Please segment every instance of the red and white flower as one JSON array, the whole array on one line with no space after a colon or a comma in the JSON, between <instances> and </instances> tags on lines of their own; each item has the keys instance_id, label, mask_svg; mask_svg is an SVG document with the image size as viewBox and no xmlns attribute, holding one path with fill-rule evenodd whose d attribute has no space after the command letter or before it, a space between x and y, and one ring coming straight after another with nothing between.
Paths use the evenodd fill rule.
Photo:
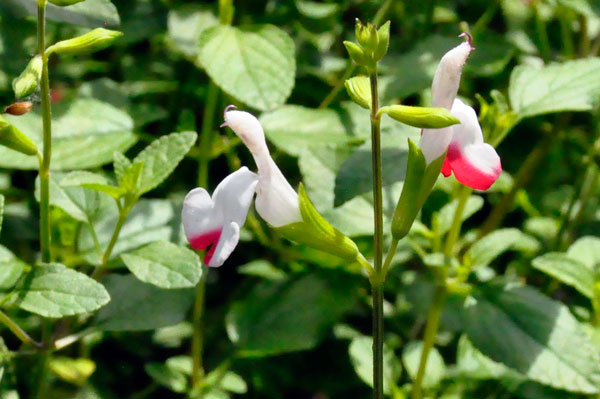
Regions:
<instances>
[{"instance_id":1,"label":"red and white flower","mask_svg":"<svg viewBox=\"0 0 600 399\"><path fill-rule=\"evenodd\" d=\"M442 58L434 76L432 87L433 107L445 107L462 122L459 124L440 129L423 129L420 145L428 165L446 152L446 156L442 170L443 175L447 177L453 172L459 182L475 189L486 190L496 181L502 170L500 159L494 148L483 141L483 135L474 109L456 98L463 67L470 53L474 49L471 44L471 37L464 33L460 36L468 36L468 40L447 52Z\"/></svg>"},{"instance_id":2,"label":"red and white flower","mask_svg":"<svg viewBox=\"0 0 600 399\"><path fill-rule=\"evenodd\" d=\"M267 146L263 129L258 120L252 115L246 112L233 110L233 105L225 109L225 123L221 126L229 126L242 140L252 153L258 168L258 175L243 167L226 177L217 187L211 197L204 188L197 188L189 192L185 198L182 213L182 219L186 236L192 248L200 250L208 249L203 262L209 266L221 266L238 244L240 233L255 193L256 197L255 207L260 216L273 227L279 227L302 221L299 206L298 195L287 181L271 157Z\"/></svg>"}]
</instances>

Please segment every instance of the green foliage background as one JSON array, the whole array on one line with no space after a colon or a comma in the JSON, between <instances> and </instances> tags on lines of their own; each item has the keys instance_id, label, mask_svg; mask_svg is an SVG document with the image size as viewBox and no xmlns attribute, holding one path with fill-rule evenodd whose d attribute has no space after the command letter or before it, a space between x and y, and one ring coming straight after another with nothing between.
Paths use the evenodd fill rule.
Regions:
<instances>
[{"instance_id":1,"label":"green foliage background","mask_svg":"<svg viewBox=\"0 0 600 399\"><path fill-rule=\"evenodd\" d=\"M219 129L222 108L232 103L259 116L276 161L295 188L302 181L312 202L331 224L353 238L368 257L371 253L373 222L368 113L349 99L342 83L359 71L349 61L341 41L354 39L354 19L391 21L390 50L380 66L381 104L430 105L432 75L443 53L460 43L459 32L470 30L476 48L465 66L459 95L478 110L485 135L501 155L504 173L488 193L475 193L468 199L453 272L472 271L465 293L458 289L449 296L424 382L428 398L521 399L596 398L600 390L600 278L600 216L598 212L600 141L600 3L595 0L534 0L378 1L236 0L232 26L220 25L216 2L155 0L90 0L65 8L48 6L48 42L55 43L103 26L125 33L113 47L93 55L52 57L50 64L54 125L51 193L55 265L38 268L39 248L36 159L0 147L0 193L4 196L0 259L0 298L2 309L35 337L46 328L40 317L68 317L53 324L58 339L82 332L75 343L50 354L45 398L172 398L201 395L190 389L193 288L201 278L200 259L186 247L179 217L183 196L203 179L198 166L209 159L208 190L241 165L255 167L249 154L232 131ZM223 267L208 271L204 331L204 398L362 398L371 395L370 287L359 266L284 240L251 211L239 246ZM455 180L440 178L416 225L400 246L385 289L386 363L385 390L393 399L408 397L421 352L424 323L431 300L442 240L450 227L457 204ZM14 102L11 84L36 52L34 0L2 0L0 7L0 105ZM2 326L0 352L0 399L29 398L40 380L36 355ZM417 142L420 130L383 118L382 129L384 200L386 234L404 179L409 138ZM115 181L139 199L125 222L100 284L81 276L99 263L119 215L109 195L120 196ZM36 97L33 113L5 118L38 143L42 142L41 116ZM55 274L70 280L56 283Z\"/></svg>"}]
</instances>

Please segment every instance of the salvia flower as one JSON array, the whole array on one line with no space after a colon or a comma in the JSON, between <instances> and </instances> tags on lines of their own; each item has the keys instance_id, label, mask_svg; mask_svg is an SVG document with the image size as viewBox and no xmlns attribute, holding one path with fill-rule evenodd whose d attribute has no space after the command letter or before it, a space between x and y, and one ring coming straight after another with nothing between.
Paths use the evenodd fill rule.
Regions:
<instances>
[{"instance_id":1,"label":"salvia flower","mask_svg":"<svg viewBox=\"0 0 600 399\"><path fill-rule=\"evenodd\" d=\"M432 101L434 107L444 107L460 120L460 124L440 129L423 129L420 145L422 151L428 164L447 153L442 170L443 175L447 177L453 172L457 180L461 183L478 190L487 190L497 179L502 171L500 159L494 148L488 144L484 143L482 131L473 108L456 98L463 67L470 53L473 49L470 35L463 33L460 37L467 36L468 40L447 52L442 58L434 76L432 87Z\"/></svg>"}]
</instances>

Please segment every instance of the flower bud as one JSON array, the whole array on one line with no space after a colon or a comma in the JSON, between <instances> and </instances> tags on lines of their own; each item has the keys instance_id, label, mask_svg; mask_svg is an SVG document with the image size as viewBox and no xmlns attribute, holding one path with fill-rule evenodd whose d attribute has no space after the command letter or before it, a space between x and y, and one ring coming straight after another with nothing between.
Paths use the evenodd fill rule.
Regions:
<instances>
[{"instance_id":1,"label":"flower bud","mask_svg":"<svg viewBox=\"0 0 600 399\"><path fill-rule=\"evenodd\" d=\"M41 77L43 65L42 56L37 55L30 61L25 69L18 78L14 79L12 84L16 99L19 99L30 96L37 90Z\"/></svg>"},{"instance_id":2,"label":"flower bud","mask_svg":"<svg viewBox=\"0 0 600 399\"><path fill-rule=\"evenodd\" d=\"M0 115L0 144L19 152L28 155L36 155L38 152L36 144L24 134L3 118Z\"/></svg>"},{"instance_id":3,"label":"flower bud","mask_svg":"<svg viewBox=\"0 0 600 399\"><path fill-rule=\"evenodd\" d=\"M24 115L28 113L32 110L33 106L33 102L17 102L6 107L4 111L6 113L11 115L18 116Z\"/></svg>"},{"instance_id":4,"label":"flower bud","mask_svg":"<svg viewBox=\"0 0 600 399\"><path fill-rule=\"evenodd\" d=\"M364 66L368 65L369 60L361 47L354 43L349 41L344 41L343 43L349 55L353 62L360 66Z\"/></svg>"},{"instance_id":5,"label":"flower bud","mask_svg":"<svg viewBox=\"0 0 600 399\"><path fill-rule=\"evenodd\" d=\"M367 54L373 54L377 47L379 42L377 31L375 27L370 23L364 25L361 21L357 19L356 22L355 32L357 40L363 49Z\"/></svg>"},{"instance_id":6,"label":"flower bud","mask_svg":"<svg viewBox=\"0 0 600 399\"><path fill-rule=\"evenodd\" d=\"M379 112L386 113L392 118L403 123L416 127L421 128L436 129L445 127L460 123L460 120L453 116L449 110L439 107L422 107L399 105L392 105L390 106L382 107Z\"/></svg>"},{"instance_id":7,"label":"flower bud","mask_svg":"<svg viewBox=\"0 0 600 399\"><path fill-rule=\"evenodd\" d=\"M388 21L377 30L378 42L377 46L374 51L374 57L375 61L379 61L384 57L387 52L389 44L390 28L390 21Z\"/></svg>"},{"instance_id":8,"label":"flower bud","mask_svg":"<svg viewBox=\"0 0 600 399\"><path fill-rule=\"evenodd\" d=\"M49 47L46 51L46 57L54 53L63 55L68 54L87 54L102 50L110 46L119 38L124 35L122 32L101 28L97 28L79 37L59 42Z\"/></svg>"},{"instance_id":9,"label":"flower bud","mask_svg":"<svg viewBox=\"0 0 600 399\"><path fill-rule=\"evenodd\" d=\"M348 94L352 99L355 102L363 108L370 109L372 101L370 83L369 78L365 76L357 76L352 78L345 81L345 86Z\"/></svg>"}]
</instances>

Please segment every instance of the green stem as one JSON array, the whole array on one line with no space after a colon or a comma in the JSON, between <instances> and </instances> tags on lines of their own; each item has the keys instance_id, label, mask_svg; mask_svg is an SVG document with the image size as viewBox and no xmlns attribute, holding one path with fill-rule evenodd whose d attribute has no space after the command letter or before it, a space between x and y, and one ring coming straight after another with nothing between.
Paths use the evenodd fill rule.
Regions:
<instances>
[{"instance_id":1,"label":"green stem","mask_svg":"<svg viewBox=\"0 0 600 399\"><path fill-rule=\"evenodd\" d=\"M535 16L535 24L539 47L540 53L542 57L546 62L550 60L551 56L551 50L547 33L547 25L539 11L539 4L535 4L534 8Z\"/></svg>"},{"instance_id":2,"label":"green stem","mask_svg":"<svg viewBox=\"0 0 600 399\"><path fill-rule=\"evenodd\" d=\"M113 250L115 245L117 241L121 230L128 216L130 207L125 208L119 208L119 217L111 238L109 243L105 251L100 264L94 271L91 276L93 278L97 280L101 277L104 273Z\"/></svg>"},{"instance_id":3,"label":"green stem","mask_svg":"<svg viewBox=\"0 0 600 399\"><path fill-rule=\"evenodd\" d=\"M448 257L452 256L453 250L456 243L460 235L460 231L462 223L462 215L464 211L467 201L473 190L466 186L460 185L459 190L457 197L458 202L457 207L455 211L454 217L446 240L444 248L444 255Z\"/></svg>"},{"instance_id":4,"label":"green stem","mask_svg":"<svg viewBox=\"0 0 600 399\"><path fill-rule=\"evenodd\" d=\"M439 326L440 317L445 303L447 290L446 292L445 282L441 282L436 288L434 295L433 302L429 310L424 337L424 341L418 369L413 386L411 399L422 399L422 384L425 374L429 354L435 342L435 340Z\"/></svg>"},{"instance_id":5,"label":"green stem","mask_svg":"<svg viewBox=\"0 0 600 399\"><path fill-rule=\"evenodd\" d=\"M447 289L446 284L447 270L445 270L437 276L437 285L434 294L433 302L429 310L424 337L423 349L421 354L418 371L414 381L411 399L422 399L422 384L426 369L429 354L435 342L435 338L438 332L440 319L446 299ZM466 203L472 191L470 188L460 185L458 193L458 202L450 229L444 247L444 255L449 258L454 251L454 247L459 237L462 223L462 217Z\"/></svg>"},{"instance_id":6,"label":"green stem","mask_svg":"<svg viewBox=\"0 0 600 399\"><path fill-rule=\"evenodd\" d=\"M563 49L565 57L570 59L575 57L575 47L573 39L571 32L571 27L569 26L571 21L570 14L566 8L560 6L559 11L559 19L561 35Z\"/></svg>"},{"instance_id":7,"label":"green stem","mask_svg":"<svg viewBox=\"0 0 600 399\"><path fill-rule=\"evenodd\" d=\"M192 380L192 388L196 387L201 383L205 373L203 365L203 344L204 338L203 333L204 329L203 327L204 309L206 286L206 281L208 273L208 267L204 265L202 267L202 275L197 287L193 313L193 326L192 349L192 353L193 365L191 378Z\"/></svg>"},{"instance_id":8,"label":"green stem","mask_svg":"<svg viewBox=\"0 0 600 399\"><path fill-rule=\"evenodd\" d=\"M40 180L40 233L42 262L47 263L51 261L51 255L50 251L51 241L50 210L49 187L51 152L51 110L49 81L48 60L45 54L45 30L46 22L45 18L46 0L38 0L38 11L37 30L38 52L42 57L42 73L40 82L43 125L43 150L42 161L39 172Z\"/></svg>"},{"instance_id":9,"label":"green stem","mask_svg":"<svg viewBox=\"0 0 600 399\"><path fill-rule=\"evenodd\" d=\"M18 325L7 315L4 312L0 311L0 323L4 324L7 328L25 344L38 348L42 348L44 345L36 341L32 338Z\"/></svg>"},{"instance_id":10,"label":"green stem","mask_svg":"<svg viewBox=\"0 0 600 399\"><path fill-rule=\"evenodd\" d=\"M380 124L378 96L378 87L377 72L375 68L370 74L371 98L372 98L371 111L372 166L373 178L374 218L374 266L370 281L371 281L373 302L373 365L374 399L383 399L383 343L384 339L383 320L383 287L385 278L382 265L383 251L383 222L382 177L380 131Z\"/></svg>"},{"instance_id":11,"label":"green stem","mask_svg":"<svg viewBox=\"0 0 600 399\"><path fill-rule=\"evenodd\" d=\"M198 179L198 186L202 187L206 187L208 182L209 167L209 163L212 157L212 144L214 133L214 120L218 98L219 90L217 85L211 80L207 89L206 99L202 123L199 160Z\"/></svg>"},{"instance_id":12,"label":"green stem","mask_svg":"<svg viewBox=\"0 0 600 399\"><path fill-rule=\"evenodd\" d=\"M399 244L399 240L395 238L393 238L392 242L389 249L385 260L383 265L383 269L382 274L383 272L384 281L387 274L391 265L391 263L396 252Z\"/></svg>"}]
</instances>

